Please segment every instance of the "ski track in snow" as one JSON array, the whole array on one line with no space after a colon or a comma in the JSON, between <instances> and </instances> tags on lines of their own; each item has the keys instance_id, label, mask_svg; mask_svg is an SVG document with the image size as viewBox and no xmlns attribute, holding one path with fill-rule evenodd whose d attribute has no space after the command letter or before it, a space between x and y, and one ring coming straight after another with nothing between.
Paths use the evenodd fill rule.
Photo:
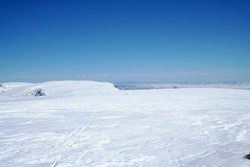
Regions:
<instances>
[{"instance_id":1,"label":"ski track in snow","mask_svg":"<svg viewBox=\"0 0 250 167\"><path fill-rule=\"evenodd\" d=\"M80 127L74 131L70 134L69 133L69 137L64 140L63 141L62 143L58 145L54 150L53 148L52 155L48 156L48 158L52 157L55 153L56 154L58 149L60 148L62 149L60 159L55 160L52 166L52 167L56 167L60 162L61 161L62 161L65 155L65 153L67 150L68 149L75 144L76 144L76 143L80 137L80 135L82 135L88 128L91 123L92 122L93 122L98 112L94 112L92 116L88 119L88 121L86 125L82 127ZM69 143L67 145L67 142L71 142Z\"/></svg>"},{"instance_id":2,"label":"ski track in snow","mask_svg":"<svg viewBox=\"0 0 250 167\"><path fill-rule=\"evenodd\" d=\"M110 84L85 81L62 81L35 84L11 83L6 83L6 92L0 93L0 167L34 167L38 166L49 167L92 167L96 166L109 167L126 166L167 167L198 167L202 166L211 167L233 167L237 166L245 167L250 166L250 161L242 157L250 152L250 90L221 89L203 88L197 89L193 88L158 90L133 90L119 91ZM31 97L23 96L24 92L41 87L50 95L43 97Z\"/></svg>"}]
</instances>

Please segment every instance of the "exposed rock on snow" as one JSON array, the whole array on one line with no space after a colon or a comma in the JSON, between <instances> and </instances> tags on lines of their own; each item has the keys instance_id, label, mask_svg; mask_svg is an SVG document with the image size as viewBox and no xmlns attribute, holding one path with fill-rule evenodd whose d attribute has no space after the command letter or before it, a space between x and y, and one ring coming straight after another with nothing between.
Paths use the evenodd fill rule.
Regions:
<instances>
[{"instance_id":1,"label":"exposed rock on snow","mask_svg":"<svg viewBox=\"0 0 250 167\"><path fill-rule=\"evenodd\" d=\"M4 88L3 84L0 84L0 93L3 92L4 92L5 86Z\"/></svg>"},{"instance_id":2,"label":"exposed rock on snow","mask_svg":"<svg viewBox=\"0 0 250 167\"><path fill-rule=\"evenodd\" d=\"M43 89L39 88L35 90L34 91L34 96L45 96L46 94Z\"/></svg>"},{"instance_id":3,"label":"exposed rock on snow","mask_svg":"<svg viewBox=\"0 0 250 167\"><path fill-rule=\"evenodd\" d=\"M28 95L33 96L45 96L46 94L44 90L45 89L39 88L37 88L33 90L27 92L26 95L27 95L30 96Z\"/></svg>"},{"instance_id":4,"label":"exposed rock on snow","mask_svg":"<svg viewBox=\"0 0 250 167\"><path fill-rule=\"evenodd\" d=\"M250 154L246 154L248 155L245 155L244 159L245 158L250 160Z\"/></svg>"}]
</instances>

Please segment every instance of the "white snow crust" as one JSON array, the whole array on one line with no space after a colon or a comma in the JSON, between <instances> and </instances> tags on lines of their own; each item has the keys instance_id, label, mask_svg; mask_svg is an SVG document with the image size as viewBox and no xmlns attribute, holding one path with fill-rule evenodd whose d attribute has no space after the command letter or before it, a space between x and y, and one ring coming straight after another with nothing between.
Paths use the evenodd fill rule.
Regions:
<instances>
[{"instance_id":1,"label":"white snow crust","mask_svg":"<svg viewBox=\"0 0 250 167\"><path fill-rule=\"evenodd\" d=\"M89 81L56 81L41 83L3 83L5 91L0 93L0 167L35 167L40 166L47 167L92 167L96 166L109 167L125 167L129 166L156 167L199 167L203 166L210 167L214 166L223 167L250 167L250 160L243 158L245 154L250 154L250 91L246 90L211 88L192 88L145 90L118 90L110 83L104 83ZM40 88L46 92L46 96L36 97L27 95L28 91Z\"/></svg>"}]
</instances>

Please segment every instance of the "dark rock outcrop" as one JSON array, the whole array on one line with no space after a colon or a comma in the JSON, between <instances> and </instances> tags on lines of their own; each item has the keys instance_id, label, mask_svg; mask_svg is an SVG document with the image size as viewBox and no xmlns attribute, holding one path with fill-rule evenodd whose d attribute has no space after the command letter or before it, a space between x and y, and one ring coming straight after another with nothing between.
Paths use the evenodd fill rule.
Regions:
<instances>
[{"instance_id":1,"label":"dark rock outcrop","mask_svg":"<svg viewBox=\"0 0 250 167\"><path fill-rule=\"evenodd\" d=\"M46 96L47 95L44 89L40 88L35 88L37 89L30 90L25 93L25 96L35 96L33 97L42 96Z\"/></svg>"},{"instance_id":2,"label":"dark rock outcrop","mask_svg":"<svg viewBox=\"0 0 250 167\"><path fill-rule=\"evenodd\" d=\"M43 89L39 88L37 89L35 89L33 93L35 97L36 96L45 96L46 94Z\"/></svg>"}]
</instances>

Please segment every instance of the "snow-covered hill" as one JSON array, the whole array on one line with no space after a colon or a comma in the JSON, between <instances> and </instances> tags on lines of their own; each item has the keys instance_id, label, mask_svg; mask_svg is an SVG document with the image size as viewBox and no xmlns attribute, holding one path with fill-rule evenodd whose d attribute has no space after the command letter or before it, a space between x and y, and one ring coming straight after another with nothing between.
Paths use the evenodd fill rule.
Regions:
<instances>
[{"instance_id":1,"label":"snow-covered hill","mask_svg":"<svg viewBox=\"0 0 250 167\"><path fill-rule=\"evenodd\" d=\"M48 92L48 95L55 96L70 96L78 94L82 95L83 94L96 93L96 92L100 93L112 90L111 91L115 89L112 83L103 83L91 81L50 81L52 82L38 83L4 83L5 89L6 89L4 93L2 93L2 96L20 97L25 96L29 96L31 92L38 89L42 89L47 92Z\"/></svg>"},{"instance_id":2,"label":"snow-covered hill","mask_svg":"<svg viewBox=\"0 0 250 167\"><path fill-rule=\"evenodd\" d=\"M3 83L5 90L0 93L0 167L28 167L43 166L56 167L115 166L148 166L153 167L170 166L224 166L230 167L241 166L250 166L250 161L242 157L250 152L250 90L207 88L194 88L147 90L118 90L110 83L102 83L90 81L57 81L42 83ZM43 89L45 96L35 96L31 92L38 89Z\"/></svg>"}]
</instances>

